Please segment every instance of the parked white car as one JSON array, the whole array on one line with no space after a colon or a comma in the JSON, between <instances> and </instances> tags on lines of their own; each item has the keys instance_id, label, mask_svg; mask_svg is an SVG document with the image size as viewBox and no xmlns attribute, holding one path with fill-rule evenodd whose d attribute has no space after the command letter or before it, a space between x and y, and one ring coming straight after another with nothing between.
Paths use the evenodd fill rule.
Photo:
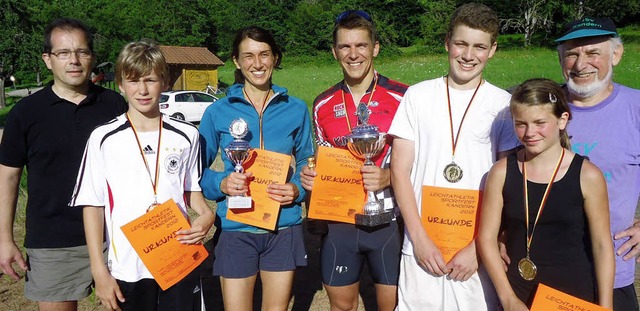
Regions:
<instances>
[{"instance_id":1,"label":"parked white car","mask_svg":"<svg viewBox=\"0 0 640 311\"><path fill-rule=\"evenodd\" d=\"M160 101L160 111L165 114L178 119L193 122L200 122L203 114L206 108L218 99L217 97L200 91L171 91L169 92L163 92Z\"/></svg>"}]
</instances>

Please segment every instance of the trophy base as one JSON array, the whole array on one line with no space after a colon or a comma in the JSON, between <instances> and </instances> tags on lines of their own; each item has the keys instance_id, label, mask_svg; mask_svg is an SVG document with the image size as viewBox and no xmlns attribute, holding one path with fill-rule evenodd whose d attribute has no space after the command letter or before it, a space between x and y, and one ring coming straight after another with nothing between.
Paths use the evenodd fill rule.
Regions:
<instances>
[{"instance_id":1,"label":"trophy base","mask_svg":"<svg viewBox=\"0 0 640 311\"><path fill-rule=\"evenodd\" d=\"M228 209L240 210L241 209L251 209L252 207L252 198L249 196L227 196L227 205Z\"/></svg>"},{"instance_id":2,"label":"trophy base","mask_svg":"<svg viewBox=\"0 0 640 311\"><path fill-rule=\"evenodd\" d=\"M355 219L356 225L366 226L373 227L390 223L394 217L393 213L390 211L387 211L374 214L356 214Z\"/></svg>"}]
</instances>

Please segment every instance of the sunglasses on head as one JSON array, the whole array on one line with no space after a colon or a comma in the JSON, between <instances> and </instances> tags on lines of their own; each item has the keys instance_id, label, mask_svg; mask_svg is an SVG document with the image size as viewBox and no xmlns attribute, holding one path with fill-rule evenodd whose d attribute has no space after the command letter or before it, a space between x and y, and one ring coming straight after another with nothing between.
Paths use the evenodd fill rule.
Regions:
<instances>
[{"instance_id":1,"label":"sunglasses on head","mask_svg":"<svg viewBox=\"0 0 640 311\"><path fill-rule=\"evenodd\" d=\"M373 23L372 19L370 15L364 11L360 10L347 10L338 15L335 22L336 24L340 22L345 19L345 18L351 14L356 14L371 23Z\"/></svg>"}]
</instances>

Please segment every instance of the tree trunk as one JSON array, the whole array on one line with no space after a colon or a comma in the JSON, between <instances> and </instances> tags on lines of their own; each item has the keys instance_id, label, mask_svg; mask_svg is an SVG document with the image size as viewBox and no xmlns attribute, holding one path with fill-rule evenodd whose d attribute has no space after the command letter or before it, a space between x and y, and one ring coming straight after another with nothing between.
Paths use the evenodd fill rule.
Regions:
<instances>
[{"instance_id":1,"label":"tree trunk","mask_svg":"<svg viewBox=\"0 0 640 311\"><path fill-rule=\"evenodd\" d=\"M0 77L0 109L4 109L6 106L5 90L4 85L5 80L4 77Z\"/></svg>"}]
</instances>

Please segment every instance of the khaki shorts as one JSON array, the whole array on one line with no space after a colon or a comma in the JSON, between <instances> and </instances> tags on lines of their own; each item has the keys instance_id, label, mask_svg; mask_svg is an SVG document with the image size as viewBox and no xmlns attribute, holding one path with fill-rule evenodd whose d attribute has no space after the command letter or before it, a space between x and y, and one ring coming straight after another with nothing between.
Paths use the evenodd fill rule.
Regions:
<instances>
[{"instance_id":1,"label":"khaki shorts","mask_svg":"<svg viewBox=\"0 0 640 311\"><path fill-rule=\"evenodd\" d=\"M27 260L29 267L25 279L25 295L29 300L46 302L77 301L90 295L93 281L90 269L90 263L87 246L78 246L78 247L43 249L27 249Z\"/></svg>"}]
</instances>

